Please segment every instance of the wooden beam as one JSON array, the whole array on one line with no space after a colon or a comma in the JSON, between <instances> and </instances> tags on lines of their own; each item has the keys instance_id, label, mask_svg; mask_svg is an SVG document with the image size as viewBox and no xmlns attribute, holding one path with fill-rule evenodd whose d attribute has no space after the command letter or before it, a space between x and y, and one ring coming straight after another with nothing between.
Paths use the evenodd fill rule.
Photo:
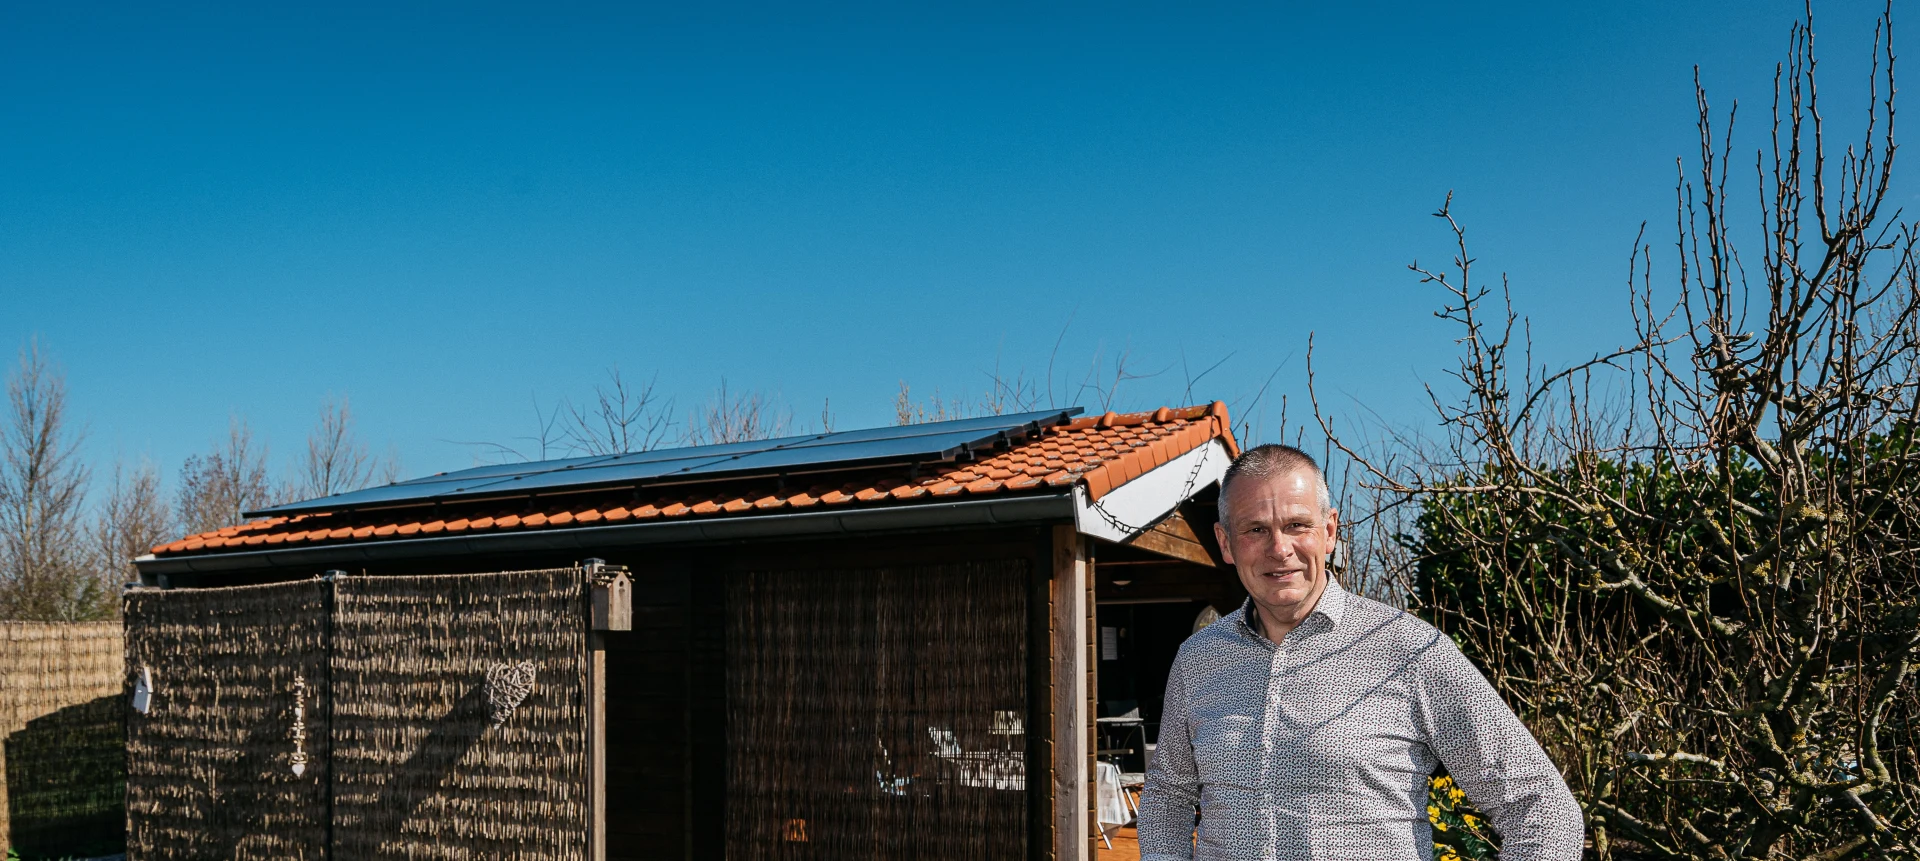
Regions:
<instances>
[{"instance_id":1,"label":"wooden beam","mask_svg":"<svg viewBox=\"0 0 1920 861\"><path fill-rule=\"evenodd\" d=\"M1222 564L1209 550L1207 546L1180 512L1176 510L1172 514L1139 533L1124 543L1129 546L1200 565L1212 567Z\"/></svg>"},{"instance_id":2,"label":"wooden beam","mask_svg":"<svg viewBox=\"0 0 1920 861\"><path fill-rule=\"evenodd\" d=\"M1050 735L1052 744L1053 850L1055 861L1086 861L1092 839L1087 812L1093 804L1088 761L1092 753L1089 738L1094 726L1088 710L1088 663L1091 647L1089 592L1091 583L1086 542L1072 525L1059 525L1053 529L1052 573L1049 594L1051 623L1050 640L1053 724Z\"/></svg>"},{"instance_id":3,"label":"wooden beam","mask_svg":"<svg viewBox=\"0 0 1920 861\"><path fill-rule=\"evenodd\" d=\"M606 704L606 652L604 634L589 631L590 656L589 669L588 737L590 842L588 861L603 861L606 857L606 790L607 755L606 732L607 713Z\"/></svg>"},{"instance_id":4,"label":"wooden beam","mask_svg":"<svg viewBox=\"0 0 1920 861\"><path fill-rule=\"evenodd\" d=\"M1028 861L1054 861L1053 750L1052 746L1053 706L1052 646L1053 538L1051 530L1042 530L1030 550L1033 559L1028 596L1028 718L1026 722L1026 795L1028 803Z\"/></svg>"},{"instance_id":5,"label":"wooden beam","mask_svg":"<svg viewBox=\"0 0 1920 861\"><path fill-rule=\"evenodd\" d=\"M592 631L632 631L631 580L624 570L612 569L609 574L595 579L591 584L592 596Z\"/></svg>"},{"instance_id":6,"label":"wooden beam","mask_svg":"<svg viewBox=\"0 0 1920 861\"><path fill-rule=\"evenodd\" d=\"M1086 551L1085 630L1083 654L1086 670L1084 674L1085 695L1084 699L1086 723L1084 769L1087 791L1084 815L1088 828L1086 859L1098 858L1100 838L1098 815L1097 769L1098 736L1097 732L1099 656L1098 652L1097 583L1097 559L1090 541L1083 538L1081 547Z\"/></svg>"},{"instance_id":7,"label":"wooden beam","mask_svg":"<svg viewBox=\"0 0 1920 861\"><path fill-rule=\"evenodd\" d=\"M587 605L588 675L586 712L588 752L588 861L605 861L607 850L606 804L608 763L606 735L607 711L607 647L605 630L631 631L631 586L624 567L607 565L603 559L585 559L581 564L587 579Z\"/></svg>"}]
</instances>

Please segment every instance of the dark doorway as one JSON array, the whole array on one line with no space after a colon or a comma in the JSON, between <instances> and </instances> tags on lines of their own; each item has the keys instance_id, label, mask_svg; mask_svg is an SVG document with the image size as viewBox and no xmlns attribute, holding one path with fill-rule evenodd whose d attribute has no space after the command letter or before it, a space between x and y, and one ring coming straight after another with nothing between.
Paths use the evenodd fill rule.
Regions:
<instances>
[{"instance_id":1,"label":"dark doorway","mask_svg":"<svg viewBox=\"0 0 1920 861\"><path fill-rule=\"evenodd\" d=\"M1101 603L1098 608L1099 640L1098 705L1100 748L1125 771L1145 771L1148 745L1156 744L1168 676L1180 646L1194 631L1196 622L1208 606L1204 600L1170 600L1145 603Z\"/></svg>"}]
</instances>

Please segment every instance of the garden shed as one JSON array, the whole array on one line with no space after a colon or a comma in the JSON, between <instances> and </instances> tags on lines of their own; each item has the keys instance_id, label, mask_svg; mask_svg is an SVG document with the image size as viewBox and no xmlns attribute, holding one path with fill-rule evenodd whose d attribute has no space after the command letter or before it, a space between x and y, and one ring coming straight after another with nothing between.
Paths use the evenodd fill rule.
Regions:
<instances>
[{"instance_id":1,"label":"garden shed","mask_svg":"<svg viewBox=\"0 0 1920 861\"><path fill-rule=\"evenodd\" d=\"M253 512L253 522L171 542L138 559L142 583L127 595L128 858L915 859L929 857L1081 859L1097 844L1092 783L1096 755L1140 757L1151 740L1167 666L1197 617L1230 610L1245 596L1212 542L1212 499L1237 446L1224 405L1090 416L1068 409L720 445L481 467Z\"/></svg>"}]
</instances>

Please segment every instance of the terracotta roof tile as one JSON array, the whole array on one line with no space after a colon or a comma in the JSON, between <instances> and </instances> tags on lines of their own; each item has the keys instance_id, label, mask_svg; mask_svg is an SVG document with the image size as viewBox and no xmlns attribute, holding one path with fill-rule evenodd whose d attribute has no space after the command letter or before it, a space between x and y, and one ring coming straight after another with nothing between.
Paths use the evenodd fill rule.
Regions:
<instances>
[{"instance_id":1,"label":"terracotta roof tile","mask_svg":"<svg viewBox=\"0 0 1920 861\"><path fill-rule=\"evenodd\" d=\"M1094 499L1216 438L1236 456L1239 452L1224 404L1211 405L1081 417L1001 451L983 451L976 460L923 470L912 477L898 469L849 468L801 491L769 490L765 478L743 483L717 479L710 483L658 490L662 497L649 504L636 504L634 488L612 489L600 495L570 496L581 503L543 503L539 498L510 504L523 513L500 513L500 503L448 504L447 520L419 508L385 512L329 512L270 518L189 536L152 548L156 555L167 556L245 548L355 540L378 541L445 533L504 531L533 528L578 528L662 518L747 516L821 506L909 505L935 499L1026 492L1054 492L1080 483Z\"/></svg>"}]
</instances>

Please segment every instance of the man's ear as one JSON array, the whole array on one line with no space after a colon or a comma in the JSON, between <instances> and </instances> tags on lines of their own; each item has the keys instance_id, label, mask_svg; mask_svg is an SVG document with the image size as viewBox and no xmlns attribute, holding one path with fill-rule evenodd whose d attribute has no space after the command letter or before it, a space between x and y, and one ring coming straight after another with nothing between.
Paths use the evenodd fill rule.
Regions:
<instances>
[{"instance_id":1,"label":"man's ear","mask_svg":"<svg viewBox=\"0 0 1920 861\"><path fill-rule=\"evenodd\" d=\"M1223 559L1229 565L1235 564L1232 553L1232 543L1224 524L1216 522L1213 527L1217 542L1220 548Z\"/></svg>"}]
</instances>

